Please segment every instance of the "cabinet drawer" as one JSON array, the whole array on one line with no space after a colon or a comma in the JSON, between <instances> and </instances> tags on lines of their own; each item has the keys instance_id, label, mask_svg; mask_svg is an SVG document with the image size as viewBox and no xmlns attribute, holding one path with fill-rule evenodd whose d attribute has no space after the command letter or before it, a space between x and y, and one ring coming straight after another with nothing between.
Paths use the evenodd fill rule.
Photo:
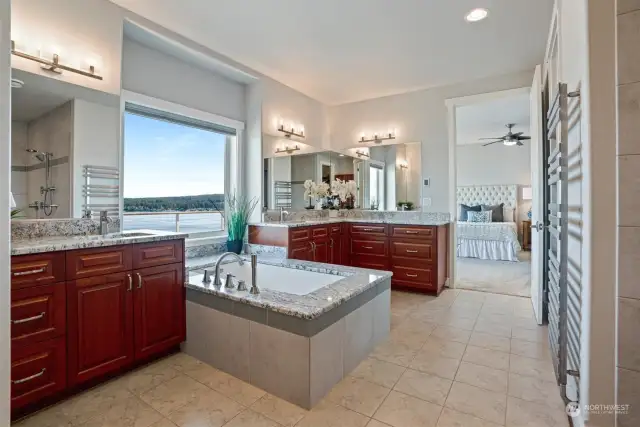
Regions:
<instances>
[{"instance_id":1,"label":"cabinet drawer","mask_svg":"<svg viewBox=\"0 0 640 427\"><path fill-rule=\"evenodd\" d=\"M358 255L351 255L351 265L355 267L365 268L379 270L389 270L389 262L387 257L376 256Z\"/></svg>"},{"instance_id":2,"label":"cabinet drawer","mask_svg":"<svg viewBox=\"0 0 640 427\"><path fill-rule=\"evenodd\" d=\"M392 240L390 244L392 256L396 256L425 259L431 263L434 259L434 246L430 243L425 243L409 242Z\"/></svg>"},{"instance_id":3,"label":"cabinet drawer","mask_svg":"<svg viewBox=\"0 0 640 427\"><path fill-rule=\"evenodd\" d=\"M183 262L184 254L183 240L171 240L167 241L153 242L133 245L133 268L135 269Z\"/></svg>"},{"instance_id":4,"label":"cabinet drawer","mask_svg":"<svg viewBox=\"0 0 640 427\"><path fill-rule=\"evenodd\" d=\"M329 235L329 231L328 227L324 226L322 227L314 227L312 230L312 238L321 238L326 237Z\"/></svg>"},{"instance_id":5,"label":"cabinet drawer","mask_svg":"<svg viewBox=\"0 0 640 427\"><path fill-rule=\"evenodd\" d=\"M387 256L387 243L385 239L372 240L368 239L367 240L352 238L351 241L351 253L353 254L370 255Z\"/></svg>"},{"instance_id":6,"label":"cabinet drawer","mask_svg":"<svg viewBox=\"0 0 640 427\"><path fill-rule=\"evenodd\" d=\"M435 238L435 231L434 227L422 227L414 226L390 225L390 237L414 238L431 239Z\"/></svg>"},{"instance_id":7,"label":"cabinet drawer","mask_svg":"<svg viewBox=\"0 0 640 427\"><path fill-rule=\"evenodd\" d=\"M342 233L342 225L340 224L334 224L329 227L330 235L334 236L339 235Z\"/></svg>"},{"instance_id":8,"label":"cabinet drawer","mask_svg":"<svg viewBox=\"0 0 640 427\"><path fill-rule=\"evenodd\" d=\"M64 390L66 386L66 343L64 337L27 345L15 346L12 349L11 374L11 405L13 411L48 396Z\"/></svg>"},{"instance_id":9,"label":"cabinet drawer","mask_svg":"<svg viewBox=\"0 0 640 427\"><path fill-rule=\"evenodd\" d=\"M12 289L17 289L62 281L65 281L65 252L50 252L41 254L14 256L11 259L11 283Z\"/></svg>"},{"instance_id":10,"label":"cabinet drawer","mask_svg":"<svg viewBox=\"0 0 640 427\"><path fill-rule=\"evenodd\" d=\"M75 279L115 273L126 271L132 269L132 250L130 245L101 248L76 250L67 252L67 279Z\"/></svg>"},{"instance_id":11,"label":"cabinet drawer","mask_svg":"<svg viewBox=\"0 0 640 427\"><path fill-rule=\"evenodd\" d=\"M432 285L434 282L434 271L430 267L422 268L421 269L396 265L392 263L393 281L401 281L425 284Z\"/></svg>"},{"instance_id":12,"label":"cabinet drawer","mask_svg":"<svg viewBox=\"0 0 640 427\"><path fill-rule=\"evenodd\" d=\"M359 235L382 236L386 235L386 225L382 224L350 224L350 230L351 234Z\"/></svg>"},{"instance_id":13,"label":"cabinet drawer","mask_svg":"<svg viewBox=\"0 0 640 427\"><path fill-rule=\"evenodd\" d=\"M308 241L310 238L310 228L306 227L304 228L294 228L290 230L290 243L294 244L296 243Z\"/></svg>"},{"instance_id":14,"label":"cabinet drawer","mask_svg":"<svg viewBox=\"0 0 640 427\"><path fill-rule=\"evenodd\" d=\"M29 344L54 338L66 334L66 287L64 283L58 283L27 288L11 291L11 336L13 345Z\"/></svg>"}]
</instances>

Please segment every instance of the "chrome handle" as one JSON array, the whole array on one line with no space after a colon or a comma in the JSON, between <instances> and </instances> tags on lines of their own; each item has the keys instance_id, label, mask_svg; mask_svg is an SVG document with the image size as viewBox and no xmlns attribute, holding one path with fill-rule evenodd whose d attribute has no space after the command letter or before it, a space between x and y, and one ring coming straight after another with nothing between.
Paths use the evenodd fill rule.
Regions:
<instances>
[{"instance_id":1,"label":"chrome handle","mask_svg":"<svg viewBox=\"0 0 640 427\"><path fill-rule=\"evenodd\" d=\"M127 274L128 278L129 285L127 290L130 291L132 291L133 285L133 279L131 274Z\"/></svg>"},{"instance_id":2,"label":"chrome handle","mask_svg":"<svg viewBox=\"0 0 640 427\"><path fill-rule=\"evenodd\" d=\"M32 380L37 378L41 376L46 372L46 368L42 368L42 370L40 372L25 378L18 380L12 380L12 384L21 384Z\"/></svg>"},{"instance_id":3,"label":"chrome handle","mask_svg":"<svg viewBox=\"0 0 640 427\"><path fill-rule=\"evenodd\" d=\"M537 224L533 224L529 227L532 229L538 231L542 231L545 227L545 225L540 222L535 223Z\"/></svg>"},{"instance_id":4,"label":"chrome handle","mask_svg":"<svg viewBox=\"0 0 640 427\"><path fill-rule=\"evenodd\" d=\"M406 276L409 277L415 278L418 277L418 274L414 274L406 273Z\"/></svg>"},{"instance_id":5,"label":"chrome handle","mask_svg":"<svg viewBox=\"0 0 640 427\"><path fill-rule=\"evenodd\" d=\"M45 312L43 312L38 315L22 319L16 320L11 320L11 323L16 324L28 323L29 322L41 319L45 316Z\"/></svg>"},{"instance_id":6,"label":"chrome handle","mask_svg":"<svg viewBox=\"0 0 640 427\"><path fill-rule=\"evenodd\" d=\"M14 277L19 276L23 276L41 273L46 271L46 267L40 267L42 268L27 271L19 272L14 272L13 275Z\"/></svg>"},{"instance_id":7,"label":"chrome handle","mask_svg":"<svg viewBox=\"0 0 640 427\"><path fill-rule=\"evenodd\" d=\"M141 289L142 287L143 280L141 275L140 273L136 273L138 278L138 284L137 289Z\"/></svg>"},{"instance_id":8,"label":"chrome handle","mask_svg":"<svg viewBox=\"0 0 640 427\"><path fill-rule=\"evenodd\" d=\"M411 250L407 249L406 252L409 253L418 253L418 250Z\"/></svg>"},{"instance_id":9,"label":"chrome handle","mask_svg":"<svg viewBox=\"0 0 640 427\"><path fill-rule=\"evenodd\" d=\"M334 246L334 241L332 237L330 240L330 247L333 248Z\"/></svg>"},{"instance_id":10,"label":"chrome handle","mask_svg":"<svg viewBox=\"0 0 640 427\"><path fill-rule=\"evenodd\" d=\"M410 231L408 230L404 232L407 234L417 234L420 232L414 231Z\"/></svg>"},{"instance_id":11,"label":"chrome handle","mask_svg":"<svg viewBox=\"0 0 640 427\"><path fill-rule=\"evenodd\" d=\"M370 246L364 246L363 248L366 249L371 250L374 248Z\"/></svg>"},{"instance_id":12,"label":"chrome handle","mask_svg":"<svg viewBox=\"0 0 640 427\"><path fill-rule=\"evenodd\" d=\"M373 229L369 228L364 228L363 231L367 232L374 231Z\"/></svg>"}]
</instances>

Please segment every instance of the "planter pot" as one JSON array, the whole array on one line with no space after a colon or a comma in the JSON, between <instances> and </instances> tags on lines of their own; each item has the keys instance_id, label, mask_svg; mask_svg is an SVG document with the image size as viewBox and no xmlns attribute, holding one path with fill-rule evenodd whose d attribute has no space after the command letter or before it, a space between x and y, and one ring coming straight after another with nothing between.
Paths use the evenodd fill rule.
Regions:
<instances>
[{"instance_id":1,"label":"planter pot","mask_svg":"<svg viewBox=\"0 0 640 427\"><path fill-rule=\"evenodd\" d=\"M329 217L332 218L337 218L339 213L339 211L337 210L329 210Z\"/></svg>"},{"instance_id":2,"label":"planter pot","mask_svg":"<svg viewBox=\"0 0 640 427\"><path fill-rule=\"evenodd\" d=\"M243 240L235 240L233 241L227 241L227 249L230 253L231 252L238 254L241 254L243 247Z\"/></svg>"}]
</instances>

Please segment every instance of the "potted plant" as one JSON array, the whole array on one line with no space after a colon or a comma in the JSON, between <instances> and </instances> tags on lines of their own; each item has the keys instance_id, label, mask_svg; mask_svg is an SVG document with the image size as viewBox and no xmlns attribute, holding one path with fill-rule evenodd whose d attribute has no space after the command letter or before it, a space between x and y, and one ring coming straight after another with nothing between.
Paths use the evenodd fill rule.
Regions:
<instances>
[{"instance_id":1,"label":"potted plant","mask_svg":"<svg viewBox=\"0 0 640 427\"><path fill-rule=\"evenodd\" d=\"M311 180L309 179L304 182L304 188L305 190L304 195L304 199L309 199L309 206L305 207L305 209L310 210L315 208L312 204L312 199L316 197L317 189L316 184Z\"/></svg>"},{"instance_id":2,"label":"potted plant","mask_svg":"<svg viewBox=\"0 0 640 427\"><path fill-rule=\"evenodd\" d=\"M249 199L245 196L237 197L234 191L233 195L228 195L226 200L228 213L227 226L228 235L227 246L227 250L237 254L241 253L249 219L259 201L255 198Z\"/></svg>"},{"instance_id":3,"label":"potted plant","mask_svg":"<svg viewBox=\"0 0 640 427\"><path fill-rule=\"evenodd\" d=\"M11 209L10 214L10 218L13 219L19 217L20 213L21 215L22 210L18 209Z\"/></svg>"}]
</instances>

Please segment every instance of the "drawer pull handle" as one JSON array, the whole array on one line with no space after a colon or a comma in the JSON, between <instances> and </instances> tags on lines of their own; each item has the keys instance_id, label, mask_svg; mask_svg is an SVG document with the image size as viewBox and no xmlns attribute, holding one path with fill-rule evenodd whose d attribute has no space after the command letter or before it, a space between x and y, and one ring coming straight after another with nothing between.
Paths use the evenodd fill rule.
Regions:
<instances>
[{"instance_id":1,"label":"drawer pull handle","mask_svg":"<svg viewBox=\"0 0 640 427\"><path fill-rule=\"evenodd\" d=\"M140 273L136 273L138 278L138 284L137 289L141 289L142 287L143 281L142 277Z\"/></svg>"},{"instance_id":2,"label":"drawer pull handle","mask_svg":"<svg viewBox=\"0 0 640 427\"><path fill-rule=\"evenodd\" d=\"M418 277L418 274L414 274L406 273L406 276L409 277L415 278Z\"/></svg>"},{"instance_id":3,"label":"drawer pull handle","mask_svg":"<svg viewBox=\"0 0 640 427\"><path fill-rule=\"evenodd\" d=\"M370 246L364 246L363 248L366 249L371 250L374 248Z\"/></svg>"},{"instance_id":4,"label":"drawer pull handle","mask_svg":"<svg viewBox=\"0 0 640 427\"><path fill-rule=\"evenodd\" d=\"M16 324L21 324L26 323L44 318L45 314L45 312L42 312L38 315L22 319L16 320L11 320L11 323Z\"/></svg>"},{"instance_id":5,"label":"drawer pull handle","mask_svg":"<svg viewBox=\"0 0 640 427\"><path fill-rule=\"evenodd\" d=\"M15 277L19 276L23 276L35 274L42 273L46 271L46 267L42 267L37 269L19 272L14 272L13 275Z\"/></svg>"},{"instance_id":6,"label":"drawer pull handle","mask_svg":"<svg viewBox=\"0 0 640 427\"><path fill-rule=\"evenodd\" d=\"M35 379L42 376L46 372L46 368L42 368L40 372L25 378L18 380L12 380L12 384L21 384Z\"/></svg>"},{"instance_id":7,"label":"drawer pull handle","mask_svg":"<svg viewBox=\"0 0 640 427\"><path fill-rule=\"evenodd\" d=\"M420 251L416 250L411 250L407 249L406 252L409 253L417 253Z\"/></svg>"},{"instance_id":8,"label":"drawer pull handle","mask_svg":"<svg viewBox=\"0 0 640 427\"><path fill-rule=\"evenodd\" d=\"M408 230L404 233L409 234L417 234L420 232L416 231L410 231Z\"/></svg>"},{"instance_id":9,"label":"drawer pull handle","mask_svg":"<svg viewBox=\"0 0 640 427\"><path fill-rule=\"evenodd\" d=\"M129 285L127 290L130 292L133 288L133 279L131 274L127 274L128 278Z\"/></svg>"}]
</instances>

